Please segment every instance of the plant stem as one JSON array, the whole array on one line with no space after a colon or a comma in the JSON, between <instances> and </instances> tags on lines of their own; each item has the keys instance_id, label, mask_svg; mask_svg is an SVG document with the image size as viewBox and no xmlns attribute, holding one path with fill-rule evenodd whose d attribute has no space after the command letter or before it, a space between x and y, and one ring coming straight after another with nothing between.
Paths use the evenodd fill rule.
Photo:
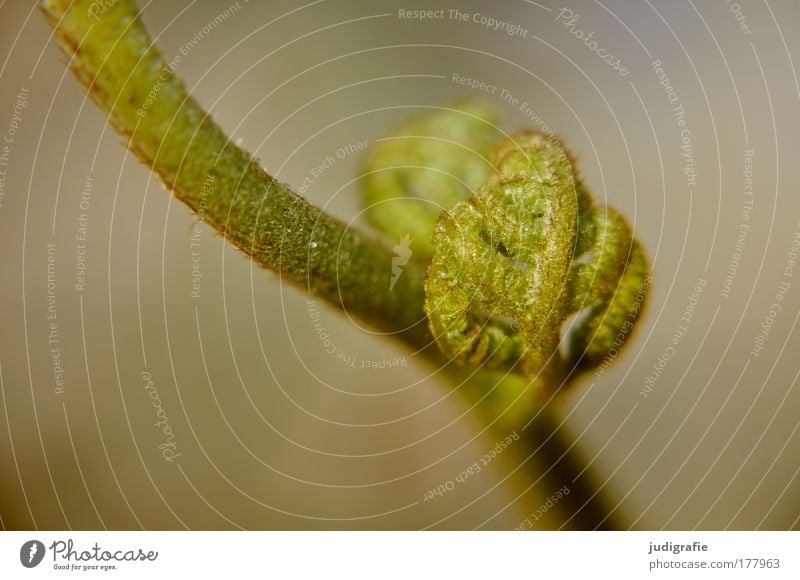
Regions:
<instances>
[{"instance_id":1,"label":"plant stem","mask_svg":"<svg viewBox=\"0 0 800 580\"><path fill-rule=\"evenodd\" d=\"M49 19L71 58L70 65L96 102L109 113L110 121L117 131L129 137L129 148L162 179L177 197L238 248L271 271L375 327L393 334L438 363L443 360L429 332L424 311L424 264L409 262L391 291L389 285L393 254L385 245L365 237L317 209L271 176L247 153L233 143L189 94L151 41L132 0L118 0L99 16L94 0L41 0L39 6ZM528 445L552 460L549 478L557 482L571 481L577 472L561 438L551 436L555 422L546 409L528 432ZM599 519L596 504L591 501L573 517L577 528L590 529ZM521 400L503 423L517 426L520 414L530 416L536 411L535 396ZM488 377L477 372L474 386ZM588 490L575 496L591 498Z\"/></svg>"},{"instance_id":2,"label":"plant stem","mask_svg":"<svg viewBox=\"0 0 800 580\"><path fill-rule=\"evenodd\" d=\"M423 266L410 262L390 292L389 283L393 255L387 247L358 233L314 207L263 170L256 160L232 142L186 90L152 42L131 0L119 0L102 15L93 15L91 0L44 0L39 3L71 57L72 68L96 102L109 112L111 122L119 133L129 136L129 148L163 180L173 193L239 249L280 276L386 332L395 333L420 349L432 343L423 308Z\"/></svg>"}]
</instances>

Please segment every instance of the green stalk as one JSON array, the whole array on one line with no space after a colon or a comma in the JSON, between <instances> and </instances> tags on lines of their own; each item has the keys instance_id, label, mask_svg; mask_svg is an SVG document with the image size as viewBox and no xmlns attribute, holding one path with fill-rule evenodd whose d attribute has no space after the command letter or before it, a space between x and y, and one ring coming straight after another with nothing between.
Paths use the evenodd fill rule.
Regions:
<instances>
[{"instance_id":1,"label":"green stalk","mask_svg":"<svg viewBox=\"0 0 800 580\"><path fill-rule=\"evenodd\" d=\"M128 147L161 178L177 197L239 249L276 274L375 327L395 335L439 363L443 361L429 331L424 310L424 265L411 260L389 289L393 253L381 243L364 237L316 208L264 171L254 159L231 141L189 94L150 40L132 0L104 3L101 15L94 0L41 0L39 6L49 19L69 56L71 67L97 103L109 113L110 121L117 131L129 137ZM540 408L535 384L518 376L498 380L496 374L477 372L465 385L469 397L481 399L491 392L479 409L497 424L497 433L506 433L536 415L526 437L527 450L545 455L550 473L547 477L555 487L570 481L577 514L573 520L582 530L594 527L606 510L599 509L590 488L585 488L565 442L553 432L555 423L549 404ZM463 379L469 371L448 367L449 376Z\"/></svg>"},{"instance_id":2,"label":"green stalk","mask_svg":"<svg viewBox=\"0 0 800 580\"><path fill-rule=\"evenodd\" d=\"M108 112L115 130L129 137L129 147L181 200L238 248L278 275L379 329L396 334L418 348L432 343L423 312L423 268L414 262L408 264L390 292L389 283L393 254L387 247L356 232L316 208L269 175L247 152L234 145L188 92L151 41L132 0L119 0L99 15L95 3L90 0L43 0L40 4L70 56L72 68L96 102Z\"/></svg>"}]
</instances>

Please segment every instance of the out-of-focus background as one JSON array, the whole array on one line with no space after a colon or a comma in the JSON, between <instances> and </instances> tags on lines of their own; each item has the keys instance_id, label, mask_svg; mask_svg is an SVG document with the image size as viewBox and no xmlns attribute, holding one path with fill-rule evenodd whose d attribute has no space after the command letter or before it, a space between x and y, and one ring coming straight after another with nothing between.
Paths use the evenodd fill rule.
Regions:
<instances>
[{"instance_id":1,"label":"out-of-focus background","mask_svg":"<svg viewBox=\"0 0 800 580\"><path fill-rule=\"evenodd\" d=\"M557 427L575 446L581 484L595 490L617 528L797 529L800 510L798 411L800 284L800 194L800 89L797 76L799 4L787 0L756 3L671 1L463 2L454 5L420 2L189 0L180 2L139 2L146 23L168 61L180 55L177 72L225 130L275 175L336 216L366 231L358 196L359 144L380 138L411 112L461 96L481 97L504 111L506 129L551 128L573 149L594 195L629 216L652 261L654 281L647 310L632 341L606 373L588 377L563 399ZM127 150L71 73L34 1L0 2L0 271L0 515L4 529L361 528L575 528L559 507L557 492L578 484L553 477L541 456L513 443L475 474L459 476L511 433L487 428L461 395L404 347L365 329L252 264L205 226L196 233L193 218ZM409 17L412 10L441 10L423 21Z\"/></svg>"}]
</instances>

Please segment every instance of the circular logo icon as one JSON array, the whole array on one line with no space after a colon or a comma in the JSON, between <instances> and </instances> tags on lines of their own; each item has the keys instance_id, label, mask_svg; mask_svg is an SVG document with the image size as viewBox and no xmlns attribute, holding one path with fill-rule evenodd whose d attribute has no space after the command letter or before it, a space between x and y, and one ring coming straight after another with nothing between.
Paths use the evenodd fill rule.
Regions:
<instances>
[{"instance_id":1,"label":"circular logo icon","mask_svg":"<svg viewBox=\"0 0 800 580\"><path fill-rule=\"evenodd\" d=\"M27 568L33 568L40 564L45 555L45 547L43 543L37 540L30 540L23 544L20 550L20 560L22 565Z\"/></svg>"}]
</instances>

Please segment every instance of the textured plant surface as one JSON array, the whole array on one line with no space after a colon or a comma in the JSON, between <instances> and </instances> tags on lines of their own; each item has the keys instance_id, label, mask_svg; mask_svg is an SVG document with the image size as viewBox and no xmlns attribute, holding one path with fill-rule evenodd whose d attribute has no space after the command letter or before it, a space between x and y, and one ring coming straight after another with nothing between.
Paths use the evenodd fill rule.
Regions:
<instances>
[{"instance_id":1,"label":"textured plant surface","mask_svg":"<svg viewBox=\"0 0 800 580\"><path fill-rule=\"evenodd\" d=\"M417 348L426 348L435 337L444 354L461 362L487 369L516 370L556 389L579 368L591 368L624 342L639 312L648 264L624 219L612 210L595 206L578 178L572 161L557 141L529 132L504 140L485 158L498 136L496 113L481 103L465 101L418 116L373 149L365 162L365 200L371 221L395 243L400 239L415 243L416 261L392 255L388 245L366 238L318 210L266 173L248 154L232 143L184 88L152 43L131 0L110 3L102 15L93 14L91 0L43 0L40 4L72 58L71 66L119 132L129 136L129 146L193 210L203 209L205 221L264 266L377 327L393 332ZM571 316L573 321L565 343L561 333ZM425 259L431 259L424 285Z\"/></svg>"},{"instance_id":2,"label":"textured plant surface","mask_svg":"<svg viewBox=\"0 0 800 580\"><path fill-rule=\"evenodd\" d=\"M364 164L363 197L367 217L374 226L393 240L399 240L406 236L412 241L415 253L420 257L429 257L434 249L430 242L436 220L442 211L467 198L486 180L490 171L488 153L501 136L497 128L499 117L497 112L480 101L464 100L416 115L404 123L395 134L378 141L372 148Z\"/></svg>"},{"instance_id":3,"label":"textured plant surface","mask_svg":"<svg viewBox=\"0 0 800 580\"><path fill-rule=\"evenodd\" d=\"M578 179L572 162L557 142L529 132L503 141L489 153L499 136L496 113L482 104L466 100L416 116L390 137L379 141L365 161L364 198L369 219L386 237L381 241L369 239L320 211L265 172L250 155L232 143L189 94L152 43L131 0L104 3L100 14L94 0L40 0L39 6L48 17L69 56L71 67L120 133L127 136L130 149L184 202L231 243L288 281L400 339L442 364L437 343L444 354L473 368L443 364L455 387L468 396L489 423L504 431L522 424L531 454L539 454L554 482L572 481L570 500L583 528L608 525L609 514L596 505L596 491L582 488L580 467L571 463L571 443L563 439L543 395L551 394L582 369L593 368L626 340L639 312L648 281L646 261L626 222L612 210L596 207ZM561 337L571 319L567 343Z\"/></svg>"},{"instance_id":4,"label":"textured plant surface","mask_svg":"<svg viewBox=\"0 0 800 580\"><path fill-rule=\"evenodd\" d=\"M109 112L111 122L119 132L129 136L129 147L195 212L204 204L204 220L240 249L280 275L385 331L396 332L419 348L431 343L423 309L423 269L413 262L407 265L392 292L374 291L388 287L392 251L386 246L368 239L318 210L265 172L251 156L233 144L187 91L152 43L131 0L108 3L103 13L96 16L92 0L41 0L40 5L72 59L69 64L97 102Z\"/></svg>"},{"instance_id":5,"label":"textured plant surface","mask_svg":"<svg viewBox=\"0 0 800 580\"><path fill-rule=\"evenodd\" d=\"M426 282L426 309L434 335L447 355L472 365L518 370L530 376L543 378L546 385L556 388L578 367L592 368L624 341L639 313L648 274L647 262L626 221L612 209L596 206L576 174L573 162L558 141L530 131L504 140L494 149L490 159L493 169L486 183L467 201L458 203L438 220L432 241L434 251ZM565 345L561 330L575 314Z\"/></svg>"}]
</instances>

